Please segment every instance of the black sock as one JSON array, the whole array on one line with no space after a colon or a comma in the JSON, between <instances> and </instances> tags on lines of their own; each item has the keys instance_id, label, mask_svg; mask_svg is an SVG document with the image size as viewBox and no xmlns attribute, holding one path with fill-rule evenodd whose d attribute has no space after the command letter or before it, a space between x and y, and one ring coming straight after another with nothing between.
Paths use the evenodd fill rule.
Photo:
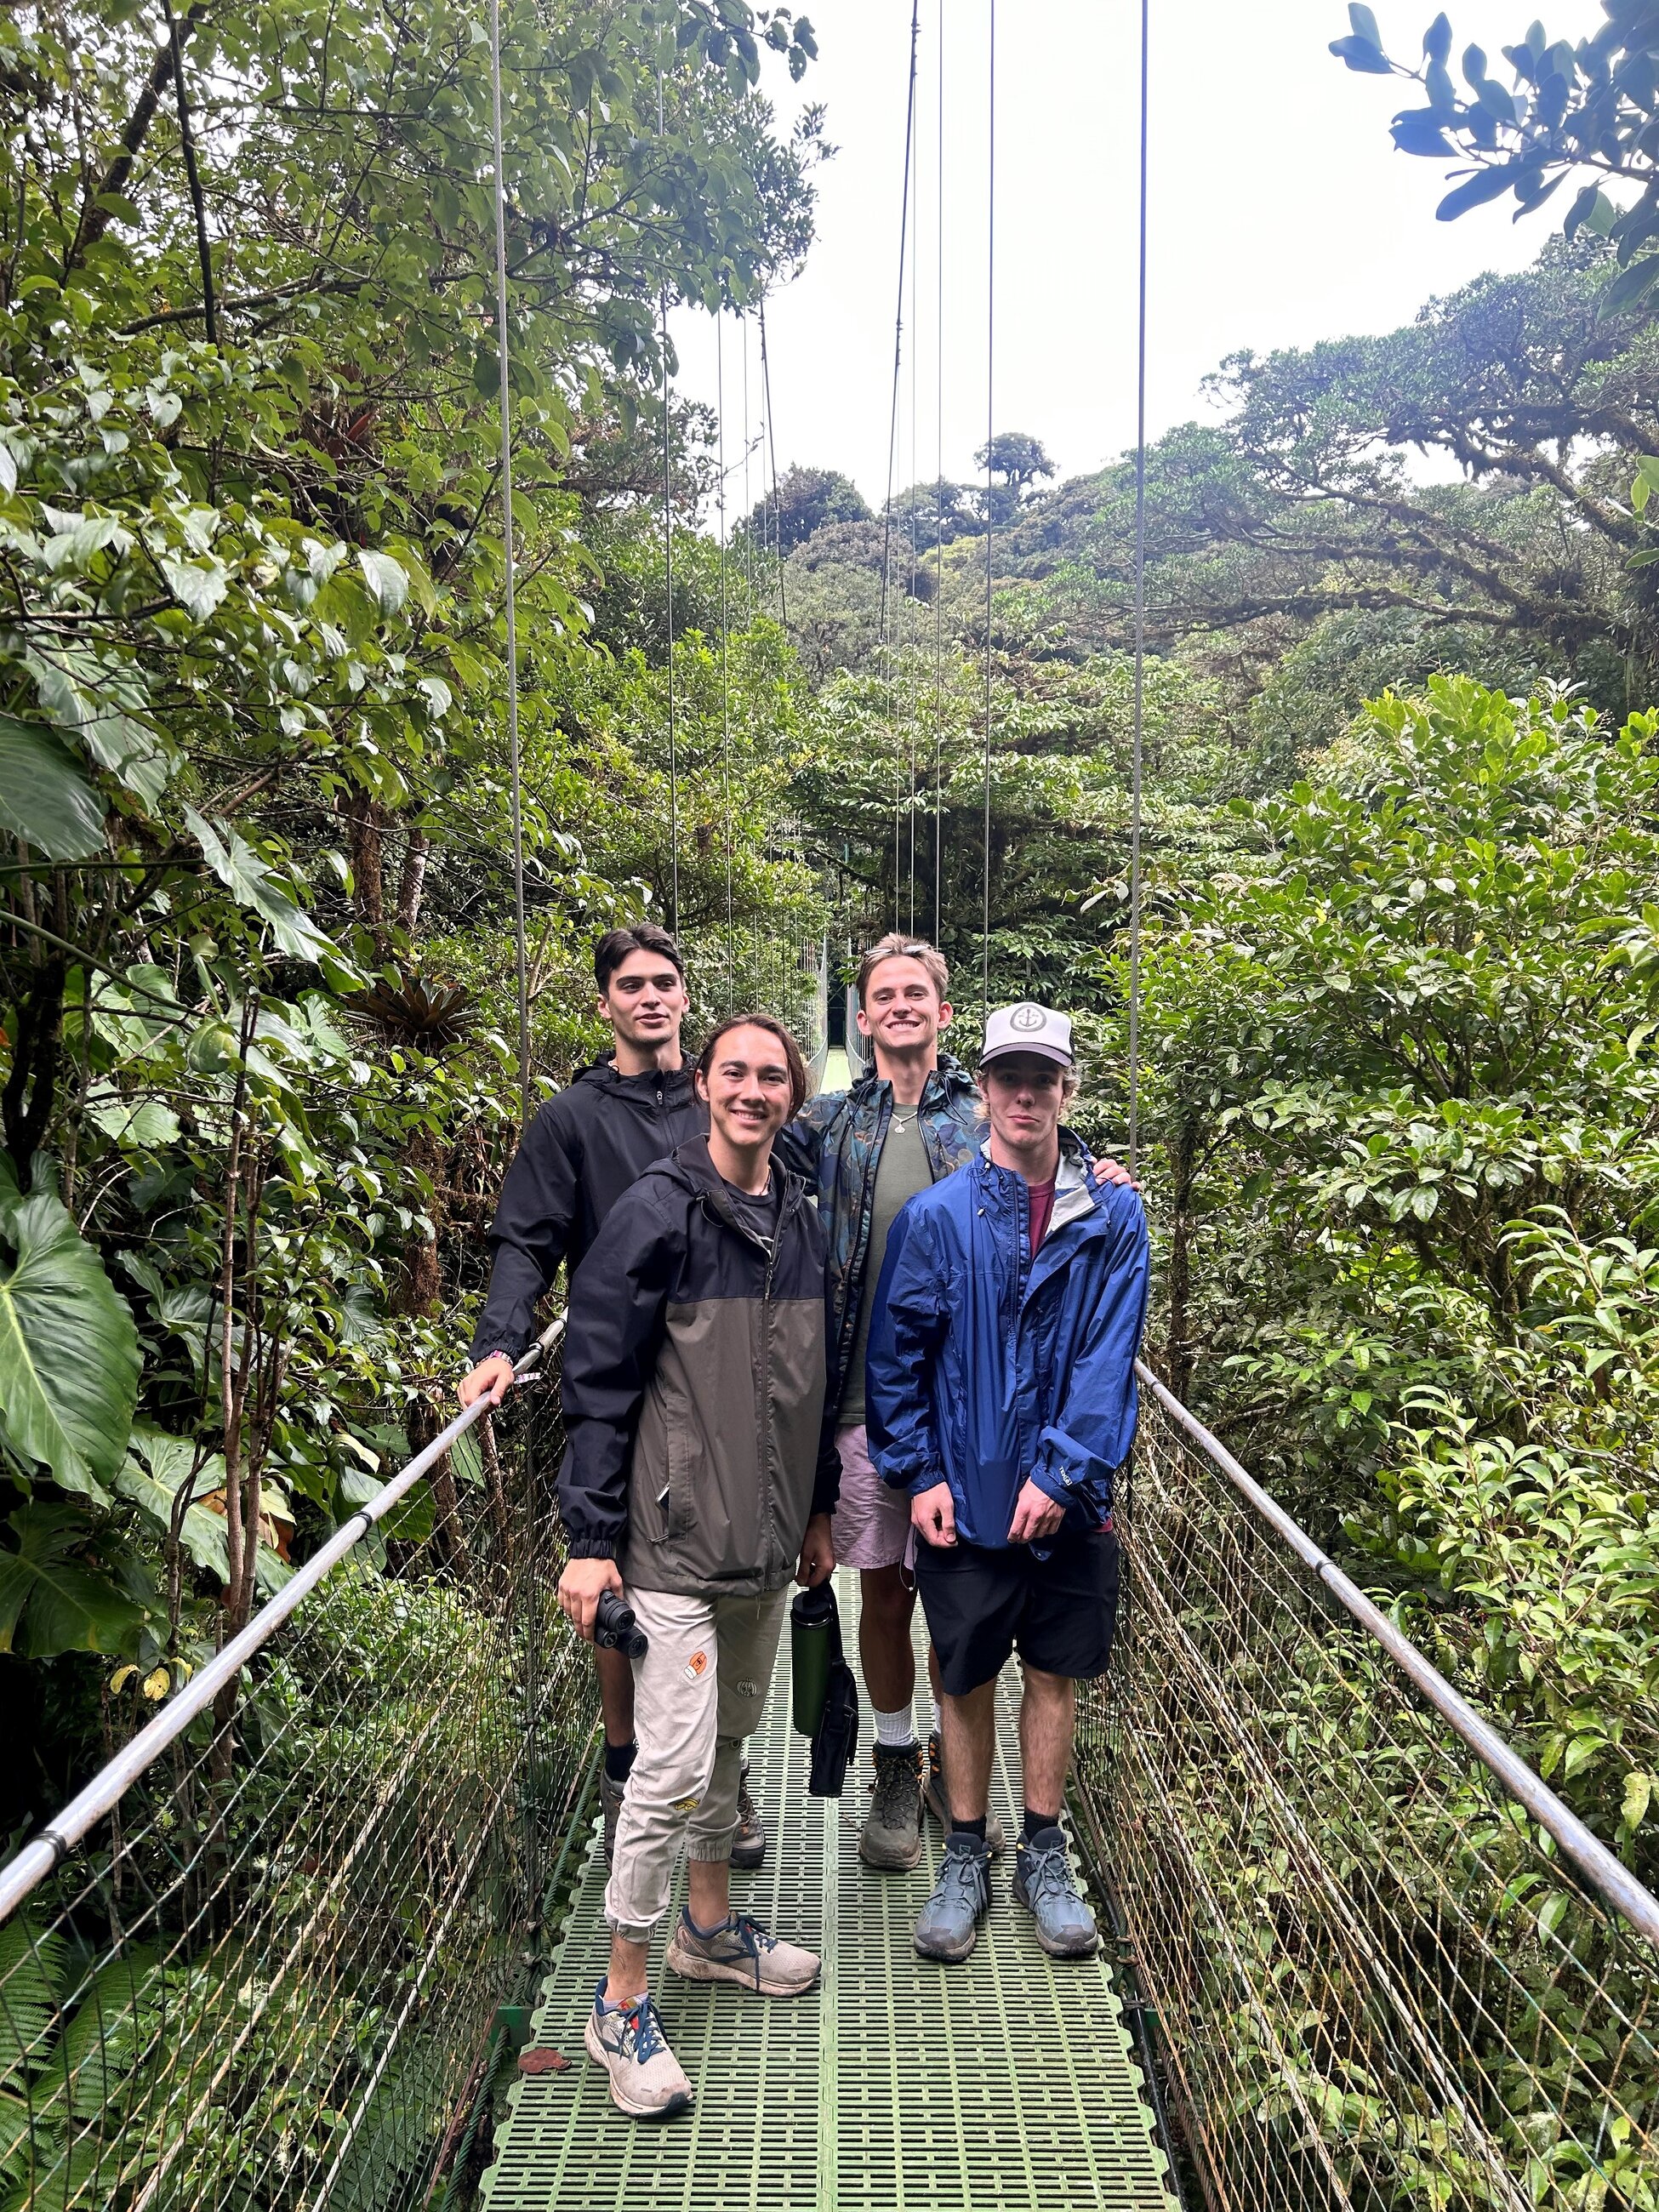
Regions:
<instances>
[{"instance_id":1,"label":"black sock","mask_svg":"<svg viewBox=\"0 0 1659 2212\"><path fill-rule=\"evenodd\" d=\"M637 1744L632 1741L622 1746L612 1745L607 1739L605 1747L604 1759L605 1771L608 1779L617 1784L625 1784L637 1755Z\"/></svg>"},{"instance_id":2,"label":"black sock","mask_svg":"<svg viewBox=\"0 0 1659 2212\"><path fill-rule=\"evenodd\" d=\"M965 1820L951 1814L951 1833L953 1837L959 1834L968 1834L982 1844L986 1841L987 1819L982 1815L974 1820Z\"/></svg>"},{"instance_id":3,"label":"black sock","mask_svg":"<svg viewBox=\"0 0 1659 2212\"><path fill-rule=\"evenodd\" d=\"M1040 1831L1060 1826L1060 1818L1058 1812L1052 1814L1035 1811L1028 1803L1023 1807L1023 1837L1029 1843Z\"/></svg>"}]
</instances>

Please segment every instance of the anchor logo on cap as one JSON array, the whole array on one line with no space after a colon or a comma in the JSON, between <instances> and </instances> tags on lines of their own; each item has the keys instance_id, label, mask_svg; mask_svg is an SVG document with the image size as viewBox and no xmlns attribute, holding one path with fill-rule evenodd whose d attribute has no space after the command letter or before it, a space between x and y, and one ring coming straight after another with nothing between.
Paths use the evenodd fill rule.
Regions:
<instances>
[{"instance_id":1,"label":"anchor logo on cap","mask_svg":"<svg viewBox=\"0 0 1659 2212\"><path fill-rule=\"evenodd\" d=\"M1025 1035L1039 1030L1047 1025L1048 1018L1045 1009L1031 1002L1024 1002L1014 1007L1008 1016L1009 1028Z\"/></svg>"}]
</instances>

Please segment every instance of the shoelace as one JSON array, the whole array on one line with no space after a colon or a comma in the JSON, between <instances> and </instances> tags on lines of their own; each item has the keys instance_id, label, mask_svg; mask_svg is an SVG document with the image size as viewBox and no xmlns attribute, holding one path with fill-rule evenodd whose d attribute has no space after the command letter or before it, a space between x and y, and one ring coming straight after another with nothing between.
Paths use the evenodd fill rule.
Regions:
<instances>
[{"instance_id":1,"label":"shoelace","mask_svg":"<svg viewBox=\"0 0 1659 2212\"><path fill-rule=\"evenodd\" d=\"M913 1759L878 1759L872 1794L872 1816L887 1825L893 1815L908 1811L911 1790L916 1786L916 1762Z\"/></svg>"},{"instance_id":2,"label":"shoelace","mask_svg":"<svg viewBox=\"0 0 1659 2212\"><path fill-rule=\"evenodd\" d=\"M777 1948L777 1940L749 1914L732 1914L725 1929L714 1932L733 1942L752 1966L757 1990L761 1987L761 1956Z\"/></svg>"},{"instance_id":3,"label":"shoelace","mask_svg":"<svg viewBox=\"0 0 1659 2212\"><path fill-rule=\"evenodd\" d=\"M636 2062L646 2062L659 2051L667 2050L666 2040L653 2000L647 1992L625 2010L623 2046L625 2052L631 2036L633 2045L633 2056Z\"/></svg>"},{"instance_id":4,"label":"shoelace","mask_svg":"<svg viewBox=\"0 0 1659 2212\"><path fill-rule=\"evenodd\" d=\"M935 1893L959 1893L963 1902L976 1911L982 1899L984 1883L982 1865L977 1856L966 1851L946 1849Z\"/></svg>"},{"instance_id":5,"label":"shoelace","mask_svg":"<svg viewBox=\"0 0 1659 2212\"><path fill-rule=\"evenodd\" d=\"M1062 1898L1068 1901L1077 1901L1078 1896L1063 1847L1054 1847L1040 1851L1026 1847L1025 1887L1035 1905L1040 1897Z\"/></svg>"}]
</instances>

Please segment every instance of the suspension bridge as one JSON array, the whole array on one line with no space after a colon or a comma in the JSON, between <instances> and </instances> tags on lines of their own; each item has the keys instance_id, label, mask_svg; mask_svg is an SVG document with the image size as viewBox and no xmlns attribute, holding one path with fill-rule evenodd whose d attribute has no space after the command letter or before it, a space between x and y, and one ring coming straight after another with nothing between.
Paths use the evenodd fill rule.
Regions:
<instances>
[{"instance_id":1,"label":"suspension bridge","mask_svg":"<svg viewBox=\"0 0 1659 2212\"><path fill-rule=\"evenodd\" d=\"M638 2129L611 2111L580 2054L580 2027L602 1959L592 1670L558 1614L552 1480L560 1443L556 1322L501 1415L470 1408L382 1489L0 1874L0 2153L9 2202L34 2208L289 2207L712 2208L1004 2205L1632 2208L1659 2203L1659 1905L1152 1374L1123 1510L1126 1611L1111 1676L1087 1697L1071 1805L1074 1838L1111 1937L1096 1962L1049 1962L1000 1897L986 1942L962 1969L928 1966L907 1940L932 1857L910 1878L876 1875L856 1860L857 1798L810 1800L781 1674L754 1753L773 1841L747 1895L766 1918L823 1948L822 1989L787 2006L691 1984L668 1991L670 2032L699 2085L696 2116L682 2128ZM1004 1712L996 1791L1007 1802L1011 1746Z\"/></svg>"},{"instance_id":2,"label":"suspension bridge","mask_svg":"<svg viewBox=\"0 0 1659 2212\"><path fill-rule=\"evenodd\" d=\"M1014 1919L1001 1874L987 1941L962 1968L928 1966L908 1942L939 1839L913 1877L873 1874L852 1848L860 1802L811 1800L781 1668L754 1755L772 1843L744 1901L823 1954L821 1989L787 2006L690 1984L666 1995L670 2034L699 2087L694 2117L669 2130L634 2128L605 2103L579 2036L602 1960L592 1669L557 1608L558 1322L550 1325L501 1414L475 1404L385 1483L0 1871L0 2212L416 2212L892 2208L1320 2208L1659 2212L1659 1904L1148 1369L1140 1432L1119 1502L1126 1592L1112 1674L1086 1697L1069 1808L1074 1844L1109 1938L1095 1961L1052 1963ZM503 519L523 1097L532 1097L525 985L498 9L492 4ZM1146 40L1142 7L1134 758L1131 796L1130 1139L1134 1148L1145 505ZM916 918L920 717L896 717L894 901ZM989 939L992 532L986 532L986 941ZM915 319L915 234L902 228L891 442L897 447L906 276ZM822 957L814 959L819 1075L833 1085ZM915 188L915 17L913 14L903 205ZM1010 1715L1003 1711L996 1790L1009 1817ZM994 229L988 230L988 422L994 331ZM677 920L678 828L672 687L669 741ZM775 443L763 320L766 444Z\"/></svg>"}]
</instances>

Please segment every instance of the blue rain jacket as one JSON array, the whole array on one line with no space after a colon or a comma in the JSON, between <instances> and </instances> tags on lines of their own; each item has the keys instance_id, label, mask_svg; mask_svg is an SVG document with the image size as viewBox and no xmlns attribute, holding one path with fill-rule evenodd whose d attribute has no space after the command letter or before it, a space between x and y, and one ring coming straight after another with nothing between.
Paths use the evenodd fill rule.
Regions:
<instances>
[{"instance_id":1,"label":"blue rain jacket","mask_svg":"<svg viewBox=\"0 0 1659 2212\"><path fill-rule=\"evenodd\" d=\"M886 1483L915 1495L945 1480L950 1485L959 1538L981 1547L1006 1547L1018 1494L1027 1477L1067 1508L1067 1528L1100 1528L1110 1514L1113 1473L1129 1454L1138 1419L1135 1369L1150 1287L1148 1236L1140 1198L1131 1188L1094 1185L1088 1152L1066 1130L1050 1229L1035 1258L1030 1255L1028 1186L981 1151L964 1168L913 1198L900 1212L890 1237L870 1332L866 1377L867 1426L873 1463Z\"/></svg>"}]
</instances>

